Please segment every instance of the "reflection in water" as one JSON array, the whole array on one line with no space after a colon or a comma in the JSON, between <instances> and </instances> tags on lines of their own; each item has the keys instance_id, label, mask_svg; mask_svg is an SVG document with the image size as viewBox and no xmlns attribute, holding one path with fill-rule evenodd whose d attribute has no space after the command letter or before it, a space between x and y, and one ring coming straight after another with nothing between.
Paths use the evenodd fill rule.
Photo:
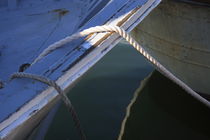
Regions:
<instances>
[{"instance_id":1,"label":"reflection in water","mask_svg":"<svg viewBox=\"0 0 210 140\"><path fill-rule=\"evenodd\" d=\"M144 140L147 139L175 139L173 140L182 139L196 139L209 140L210 138L209 127L210 129L210 120L209 122L210 114L210 110L205 106L189 95L179 87L159 73L160 72L155 71L147 81L146 79L145 86L140 89L136 91L138 95L130 110L130 115L126 122L123 140L138 139Z\"/></svg>"},{"instance_id":2,"label":"reflection in water","mask_svg":"<svg viewBox=\"0 0 210 140\"><path fill-rule=\"evenodd\" d=\"M70 92L69 96L77 111L86 134L88 140L114 140L118 137L122 121L125 115L126 107L129 103L135 91L139 86L139 84L148 74L152 72L153 68L144 60L142 56L131 47L124 43L120 43L82 78ZM183 90L157 72L154 72L146 84L146 85L141 91L136 101L131 108L131 115L127 121L123 139L131 140L168 139L210 139L209 126L210 128L210 111L203 105L184 92ZM70 139L74 140L79 139L78 134L75 129L70 115L66 108L62 105L58 111L45 138L47 140L59 139L64 140Z\"/></svg>"},{"instance_id":3,"label":"reflection in water","mask_svg":"<svg viewBox=\"0 0 210 140\"><path fill-rule=\"evenodd\" d=\"M125 109L133 95L133 94L138 87L140 82L147 76L151 73L153 69L151 65L149 65L137 51L130 46L124 43L120 43L108 54L98 63L76 84L74 88L70 91L69 96L78 114L88 139L91 140L112 140L117 139L122 121L124 117L125 113ZM58 139L64 140L69 139L74 140L79 139L78 133L77 133L69 113L63 105L58 111L48 132L46 138L47 140Z\"/></svg>"}]
</instances>

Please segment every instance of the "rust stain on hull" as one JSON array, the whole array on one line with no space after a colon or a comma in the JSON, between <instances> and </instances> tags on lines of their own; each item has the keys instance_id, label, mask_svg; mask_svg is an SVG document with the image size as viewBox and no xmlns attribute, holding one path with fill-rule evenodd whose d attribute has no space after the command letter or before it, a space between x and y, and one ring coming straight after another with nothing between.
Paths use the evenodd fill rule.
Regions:
<instances>
[{"instance_id":1,"label":"rust stain on hull","mask_svg":"<svg viewBox=\"0 0 210 140\"><path fill-rule=\"evenodd\" d=\"M59 17L61 17L67 14L68 12L69 14L69 10L65 9L55 9L51 11L49 11L49 13L53 12L54 13L58 13Z\"/></svg>"}]
</instances>

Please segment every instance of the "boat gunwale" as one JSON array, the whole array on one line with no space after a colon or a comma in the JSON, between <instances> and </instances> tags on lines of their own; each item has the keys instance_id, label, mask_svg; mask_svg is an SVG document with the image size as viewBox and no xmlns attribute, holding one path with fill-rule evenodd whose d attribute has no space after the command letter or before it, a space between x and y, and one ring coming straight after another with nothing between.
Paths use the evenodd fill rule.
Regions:
<instances>
[{"instance_id":1,"label":"boat gunwale","mask_svg":"<svg viewBox=\"0 0 210 140\"><path fill-rule=\"evenodd\" d=\"M48 105L48 103L52 102L58 99L59 97L56 91L51 87L49 87L27 103L23 106L16 112L11 115L6 119L2 122L0 124L0 132L5 131L6 135L0 135L0 137L4 138L8 136L11 133L18 127L22 124L30 119L31 115L35 115L36 114L43 109ZM65 92L71 87L67 87L69 81L70 82L70 86L83 74L98 61L102 57L109 51L113 48L120 39L119 35L113 34L110 36L102 39L104 40L97 45L101 47L96 48L92 51L84 58L74 66L70 69L66 71L66 73L61 76L56 82L63 87L65 87L66 85ZM149 1L153 4L149 7L143 7L145 8L140 7L125 21L122 23L122 27L127 28L126 30L130 31L132 29L141 21L142 21L145 16L149 14L150 11L160 3L160 0L149 0L145 5L149 5ZM37 111L33 113L33 107L41 103L42 103L39 107ZM100 33L98 34L92 38L89 39L93 40L96 36L100 36L105 35L110 33ZM107 48L102 48L102 47L105 43L109 43L111 45ZM92 56L90 55L96 52L96 51L101 52L98 56ZM116 38L110 43L105 41L110 40L111 39L109 38ZM76 72L71 76L68 74L75 70ZM132 24L129 23L131 19L135 21ZM18 124L14 122L17 121L20 120ZM83 64L81 64L85 61L87 63ZM140 13L144 10L143 14ZM78 67L80 72L77 71ZM46 98L52 98L50 99L44 99ZM126 24L130 24L131 25L124 25ZM46 103L44 105L43 102L44 102ZM45 102L46 100L49 102Z\"/></svg>"},{"instance_id":2,"label":"boat gunwale","mask_svg":"<svg viewBox=\"0 0 210 140\"><path fill-rule=\"evenodd\" d=\"M175 1L185 3L195 5L201 6L205 6L210 7L210 2L207 0L172 0Z\"/></svg>"}]
</instances>

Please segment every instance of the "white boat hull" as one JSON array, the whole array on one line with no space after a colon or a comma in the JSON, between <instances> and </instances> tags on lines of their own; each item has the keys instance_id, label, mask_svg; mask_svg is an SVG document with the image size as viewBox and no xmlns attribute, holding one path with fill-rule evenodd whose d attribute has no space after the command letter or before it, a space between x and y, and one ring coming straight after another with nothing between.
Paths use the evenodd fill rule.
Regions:
<instances>
[{"instance_id":1,"label":"white boat hull","mask_svg":"<svg viewBox=\"0 0 210 140\"><path fill-rule=\"evenodd\" d=\"M42 0L38 1L30 0L25 1L15 0L4 0L0 2L0 13L1 17L0 22L2 29L0 33L0 67L2 68L0 72L0 77L4 83L4 87L0 89L0 139L24 139L31 131L43 118L50 110L59 98L58 94L53 88L38 82L32 81L28 79L20 79L8 80L11 74L19 70L25 63L29 63L45 48L56 41L74 33L93 26L106 24L119 26L129 32L144 19L152 9L158 5L161 0L142 0L138 1L134 0L108 0L92 1L64 0L60 1L50 0ZM26 69L25 72L41 75L49 78L57 83L66 93L79 79L83 74L87 71L106 54L121 40L120 36L116 34L104 33L98 33L74 41L67 44L63 47L53 52L35 64Z\"/></svg>"},{"instance_id":2,"label":"white boat hull","mask_svg":"<svg viewBox=\"0 0 210 140\"><path fill-rule=\"evenodd\" d=\"M155 58L169 70L188 85L194 90L200 93L205 93L205 95L210 95L210 85L209 87L210 79L210 41L209 37L210 33L210 6L208 6L208 3L196 4L165 0L152 12L146 17L144 21L140 24L133 30L132 34L141 45Z\"/></svg>"}]
</instances>

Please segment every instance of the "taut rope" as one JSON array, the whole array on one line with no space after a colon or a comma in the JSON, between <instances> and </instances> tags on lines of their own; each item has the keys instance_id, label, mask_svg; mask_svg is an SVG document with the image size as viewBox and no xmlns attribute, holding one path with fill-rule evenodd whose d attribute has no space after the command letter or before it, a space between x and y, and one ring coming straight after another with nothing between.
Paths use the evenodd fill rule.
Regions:
<instances>
[{"instance_id":1,"label":"taut rope","mask_svg":"<svg viewBox=\"0 0 210 140\"><path fill-rule=\"evenodd\" d=\"M61 47L67 43L73 40L93 33L106 32L113 32L117 33L133 46L133 47L155 66L160 72L173 81L186 91L188 93L198 100L203 103L210 108L210 102L191 89L191 88L175 76L162 65L156 60L148 53L144 50L142 46L137 43L125 30L117 26L111 25L103 25L105 26L100 26L92 27L90 28L74 34L63 39L51 45L47 48L33 61L31 65L35 64L37 62L45 56L49 54L51 52ZM16 73L12 75L12 78L19 78L23 77L32 79L40 81L51 86L55 88L63 100L68 109L71 113L74 121L82 139L86 139L84 133L81 128L79 120L76 113L73 108L72 104L71 103L62 90L55 82L44 77L43 77L36 75L29 74L23 73Z\"/></svg>"},{"instance_id":2,"label":"taut rope","mask_svg":"<svg viewBox=\"0 0 210 140\"><path fill-rule=\"evenodd\" d=\"M167 77L173 81L186 91L188 93L197 99L201 102L205 104L206 106L210 107L210 102L191 89L191 88L175 76L161 64L155 59L146 51L145 51L141 45L140 45L123 29L117 26L111 25L104 25L102 26L98 26L83 30L83 31L76 33L71 36L69 36L51 45L42 52L32 63L33 64L37 62L45 56L49 54L51 52L61 47L65 44L71 41L80 37L84 37L85 36L93 33L106 32L113 32L117 33L133 46L136 50L144 56L150 62L154 65L155 65L158 70L159 71Z\"/></svg>"}]
</instances>

